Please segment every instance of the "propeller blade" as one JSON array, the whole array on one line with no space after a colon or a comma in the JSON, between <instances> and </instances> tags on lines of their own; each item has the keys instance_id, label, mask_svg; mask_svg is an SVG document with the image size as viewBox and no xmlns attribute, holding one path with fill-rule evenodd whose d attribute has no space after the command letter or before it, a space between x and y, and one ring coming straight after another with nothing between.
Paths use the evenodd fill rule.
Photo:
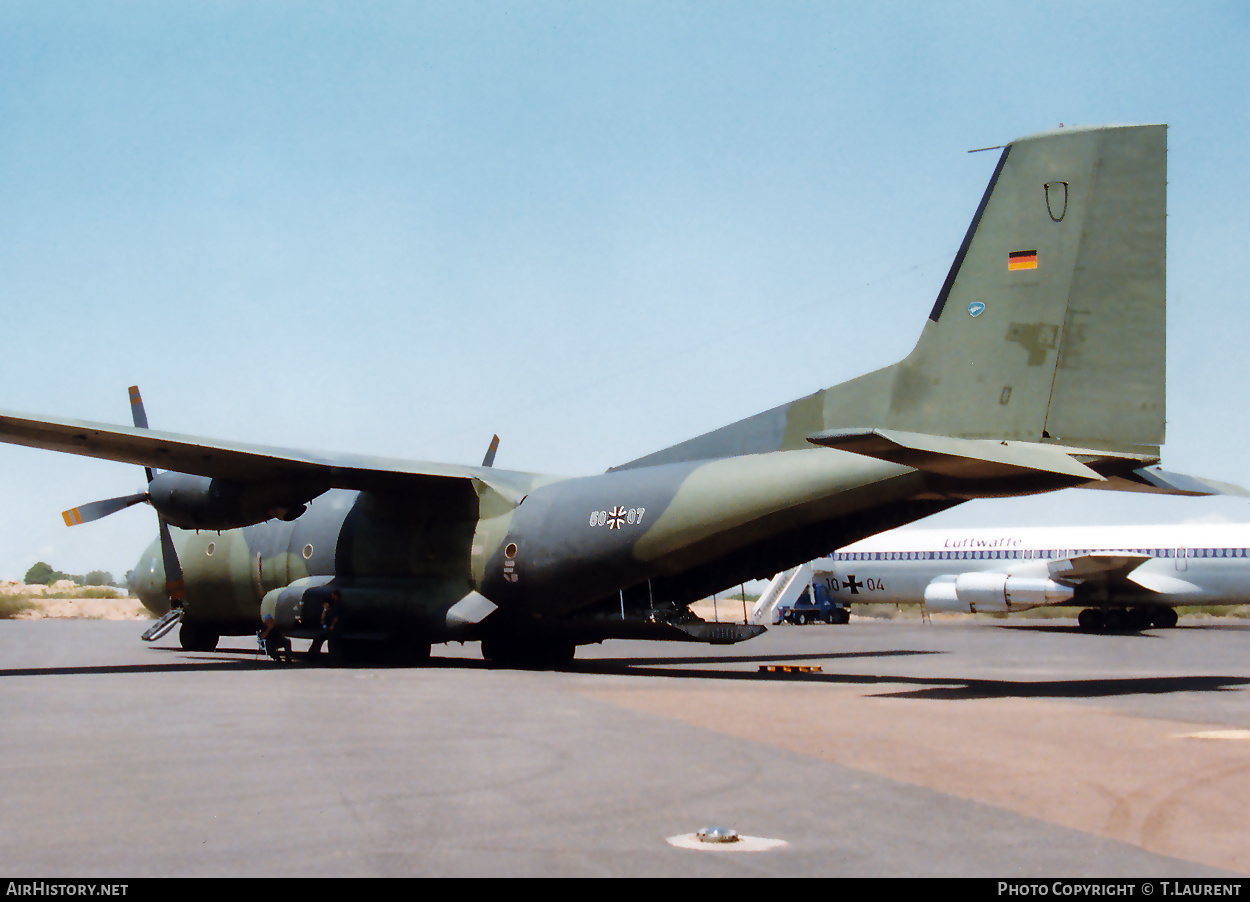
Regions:
<instances>
[{"instance_id":1,"label":"propeller blade","mask_svg":"<svg viewBox=\"0 0 1250 902\"><path fill-rule=\"evenodd\" d=\"M63 512L62 516L67 526L72 526L96 520L139 503L147 501L148 497L146 492L89 503Z\"/></svg>"},{"instance_id":2,"label":"propeller blade","mask_svg":"<svg viewBox=\"0 0 1250 902\"><path fill-rule=\"evenodd\" d=\"M158 515L161 551L166 580L166 593L170 600L171 608L181 608L185 592L183 574L176 552L168 526L164 519Z\"/></svg>"},{"instance_id":3,"label":"propeller blade","mask_svg":"<svg viewBox=\"0 0 1250 902\"><path fill-rule=\"evenodd\" d=\"M171 612L182 607L185 590L183 574L167 523L158 511L159 534L163 565L166 579L166 592L171 604ZM129 393L134 425L139 429L149 429L149 424L139 389L136 385L129 388ZM156 470L150 467L144 467L148 484L152 482Z\"/></svg>"},{"instance_id":4,"label":"propeller blade","mask_svg":"<svg viewBox=\"0 0 1250 902\"><path fill-rule=\"evenodd\" d=\"M482 463L482 467L493 467L495 456L499 446L500 440L496 433L493 437Z\"/></svg>"},{"instance_id":5,"label":"propeller blade","mask_svg":"<svg viewBox=\"0 0 1250 902\"><path fill-rule=\"evenodd\" d=\"M136 428L145 429L149 428L147 416L145 410L138 386L129 386L129 392L133 421ZM153 468L145 466L144 471L149 484L156 473Z\"/></svg>"},{"instance_id":6,"label":"propeller blade","mask_svg":"<svg viewBox=\"0 0 1250 902\"><path fill-rule=\"evenodd\" d=\"M145 429L149 428L146 414L139 390L138 385L129 387L129 393L133 420L135 427Z\"/></svg>"},{"instance_id":7,"label":"propeller blade","mask_svg":"<svg viewBox=\"0 0 1250 902\"><path fill-rule=\"evenodd\" d=\"M168 525L158 511L159 537L166 582L166 592L171 604L171 611L182 607L185 593L183 572L179 562ZM94 502L65 511L62 516L68 527L96 520L136 504L150 501L150 496L146 492ZM133 421L137 429L149 429L145 409L137 386L130 386L129 391ZM145 466L146 479L150 484L154 476L154 469Z\"/></svg>"}]
</instances>

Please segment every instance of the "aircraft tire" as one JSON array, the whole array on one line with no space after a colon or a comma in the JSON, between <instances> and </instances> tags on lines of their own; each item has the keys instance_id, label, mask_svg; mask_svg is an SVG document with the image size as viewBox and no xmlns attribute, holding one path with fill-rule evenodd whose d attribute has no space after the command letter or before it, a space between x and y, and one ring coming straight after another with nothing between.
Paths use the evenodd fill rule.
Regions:
<instances>
[{"instance_id":1,"label":"aircraft tire","mask_svg":"<svg viewBox=\"0 0 1250 902\"><path fill-rule=\"evenodd\" d=\"M1173 628L1177 625L1178 619L1178 615L1175 609L1170 607L1160 605L1155 607L1150 613L1150 619L1151 623L1154 627L1164 629Z\"/></svg>"},{"instance_id":2,"label":"aircraft tire","mask_svg":"<svg viewBox=\"0 0 1250 902\"><path fill-rule=\"evenodd\" d=\"M1140 608L1112 608L1103 611L1103 618L1104 630L1111 632L1137 632L1150 627L1151 623L1150 611Z\"/></svg>"},{"instance_id":3,"label":"aircraft tire","mask_svg":"<svg viewBox=\"0 0 1250 902\"><path fill-rule=\"evenodd\" d=\"M570 665L577 655L575 642L559 639L527 637L505 639L497 636L484 639L482 643L482 655L492 666L510 669L550 669Z\"/></svg>"},{"instance_id":4,"label":"aircraft tire","mask_svg":"<svg viewBox=\"0 0 1250 902\"><path fill-rule=\"evenodd\" d=\"M1078 625L1081 630L1088 632L1096 632L1101 631L1104 627L1104 621L1103 612L1096 608L1089 608L1081 611L1078 617Z\"/></svg>"},{"instance_id":5,"label":"aircraft tire","mask_svg":"<svg viewBox=\"0 0 1250 902\"><path fill-rule=\"evenodd\" d=\"M551 666L559 667L571 665L576 657L576 642L561 640L555 640L548 649L548 658L551 662Z\"/></svg>"},{"instance_id":6,"label":"aircraft tire","mask_svg":"<svg viewBox=\"0 0 1250 902\"><path fill-rule=\"evenodd\" d=\"M1112 632L1120 632L1131 628L1131 621L1128 611L1116 608L1111 608L1103 611L1103 627L1105 631Z\"/></svg>"},{"instance_id":7,"label":"aircraft tire","mask_svg":"<svg viewBox=\"0 0 1250 902\"><path fill-rule=\"evenodd\" d=\"M181 648L187 651L214 651L220 640L219 635L196 625L183 622L179 630L179 641Z\"/></svg>"},{"instance_id":8,"label":"aircraft tire","mask_svg":"<svg viewBox=\"0 0 1250 902\"><path fill-rule=\"evenodd\" d=\"M392 649L397 665L415 667L423 666L429 662L431 655L431 643L413 638L405 641L396 642Z\"/></svg>"},{"instance_id":9,"label":"aircraft tire","mask_svg":"<svg viewBox=\"0 0 1250 902\"><path fill-rule=\"evenodd\" d=\"M333 636L328 639L326 645L325 660L326 666L334 668L354 666L363 663L363 653L358 647L358 643Z\"/></svg>"}]
</instances>

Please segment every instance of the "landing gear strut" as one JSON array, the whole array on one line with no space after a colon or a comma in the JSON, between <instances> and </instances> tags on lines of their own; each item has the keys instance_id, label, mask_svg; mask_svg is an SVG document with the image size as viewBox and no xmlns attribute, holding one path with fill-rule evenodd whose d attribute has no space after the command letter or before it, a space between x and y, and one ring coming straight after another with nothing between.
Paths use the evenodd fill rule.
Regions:
<instances>
[{"instance_id":1,"label":"landing gear strut","mask_svg":"<svg viewBox=\"0 0 1250 902\"><path fill-rule=\"evenodd\" d=\"M1178 621L1178 614L1174 608L1163 606L1155 606L1151 613L1151 622L1154 627L1159 628L1172 628L1176 626Z\"/></svg>"},{"instance_id":2,"label":"landing gear strut","mask_svg":"<svg viewBox=\"0 0 1250 902\"><path fill-rule=\"evenodd\" d=\"M1090 608L1082 610L1078 616L1078 624L1081 629L1088 632L1124 632L1139 631L1152 628L1174 628L1178 621L1178 615L1173 608L1161 605L1148 605L1130 608Z\"/></svg>"}]
</instances>

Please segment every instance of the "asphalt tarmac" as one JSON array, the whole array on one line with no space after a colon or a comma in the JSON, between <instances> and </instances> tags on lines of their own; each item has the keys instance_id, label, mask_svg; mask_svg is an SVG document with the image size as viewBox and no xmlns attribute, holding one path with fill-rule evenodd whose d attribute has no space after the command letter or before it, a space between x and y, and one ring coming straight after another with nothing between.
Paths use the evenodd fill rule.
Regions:
<instances>
[{"instance_id":1,"label":"asphalt tarmac","mask_svg":"<svg viewBox=\"0 0 1250 902\"><path fill-rule=\"evenodd\" d=\"M419 669L287 667L256 656L251 639L226 639L214 653L183 653L172 635L145 646L133 621L0 621L0 873L9 877L280 876L785 876L1194 877L1250 874L1250 627L1232 622L1118 636L1084 635L1068 621L885 622L857 619L847 626L782 627L737 646L612 642L580 649L577 663L562 672L526 672L488 669L474 645L437 646L431 666ZM708 826L737 831L739 843L681 842ZM769 665L820 669L760 672Z\"/></svg>"}]
</instances>

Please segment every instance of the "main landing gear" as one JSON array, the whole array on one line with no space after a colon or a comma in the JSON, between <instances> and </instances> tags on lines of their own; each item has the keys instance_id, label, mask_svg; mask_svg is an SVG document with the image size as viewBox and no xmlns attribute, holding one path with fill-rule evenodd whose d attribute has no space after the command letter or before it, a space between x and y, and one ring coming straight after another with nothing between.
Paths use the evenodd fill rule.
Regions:
<instances>
[{"instance_id":1,"label":"main landing gear","mask_svg":"<svg viewBox=\"0 0 1250 902\"><path fill-rule=\"evenodd\" d=\"M199 625L183 621L179 630L179 643L183 650L205 652L215 650L220 639L220 635Z\"/></svg>"},{"instance_id":2,"label":"main landing gear","mask_svg":"<svg viewBox=\"0 0 1250 902\"><path fill-rule=\"evenodd\" d=\"M1152 628L1171 628L1176 626L1179 618L1174 608L1161 605L1149 605L1130 608L1089 608L1081 611L1078 617L1078 625L1084 632L1134 632Z\"/></svg>"},{"instance_id":3,"label":"main landing gear","mask_svg":"<svg viewBox=\"0 0 1250 902\"><path fill-rule=\"evenodd\" d=\"M576 653L576 643L570 640L551 636L508 636L497 634L483 638L482 655L493 667L511 669L551 669L567 666L574 661Z\"/></svg>"}]
</instances>

